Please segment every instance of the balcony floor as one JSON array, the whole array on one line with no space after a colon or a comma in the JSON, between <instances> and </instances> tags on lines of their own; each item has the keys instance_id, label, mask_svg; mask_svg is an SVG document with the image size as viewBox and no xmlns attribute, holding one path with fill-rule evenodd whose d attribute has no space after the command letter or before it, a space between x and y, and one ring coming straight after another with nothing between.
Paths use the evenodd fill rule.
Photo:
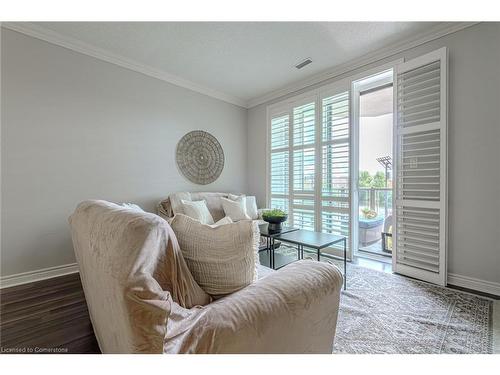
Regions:
<instances>
[{"instance_id":1,"label":"balcony floor","mask_svg":"<svg viewBox=\"0 0 500 375\"><path fill-rule=\"evenodd\" d=\"M368 253L385 256L386 257L392 257L391 253L386 252L382 250L382 243L381 239L371 244L366 246L362 246L362 244L359 244L359 254L361 255L364 253Z\"/></svg>"}]
</instances>

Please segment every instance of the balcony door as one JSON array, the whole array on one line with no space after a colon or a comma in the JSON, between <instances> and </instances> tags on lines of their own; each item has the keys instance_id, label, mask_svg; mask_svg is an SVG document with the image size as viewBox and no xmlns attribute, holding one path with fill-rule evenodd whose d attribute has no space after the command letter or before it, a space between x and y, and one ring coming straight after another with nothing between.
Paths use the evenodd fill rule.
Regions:
<instances>
[{"instance_id":1,"label":"balcony door","mask_svg":"<svg viewBox=\"0 0 500 375\"><path fill-rule=\"evenodd\" d=\"M354 119L353 124L354 143L353 152L353 161L355 193L353 197L353 229L355 245L355 254L360 256L373 257L390 263L392 244L392 212L393 172L392 168L393 152L393 70L389 69L353 82Z\"/></svg>"}]
</instances>

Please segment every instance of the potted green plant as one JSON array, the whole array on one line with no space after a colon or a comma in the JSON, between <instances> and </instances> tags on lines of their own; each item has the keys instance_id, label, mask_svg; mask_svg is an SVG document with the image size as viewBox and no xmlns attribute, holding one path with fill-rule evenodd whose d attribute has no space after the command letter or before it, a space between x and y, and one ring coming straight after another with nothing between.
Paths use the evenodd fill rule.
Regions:
<instances>
[{"instance_id":1,"label":"potted green plant","mask_svg":"<svg viewBox=\"0 0 500 375\"><path fill-rule=\"evenodd\" d=\"M283 211L279 209L270 209L272 210L267 210L263 212L262 216L263 220L269 223L268 227L268 231L271 232L280 232L282 229L282 223L286 221L288 217L288 215Z\"/></svg>"}]
</instances>

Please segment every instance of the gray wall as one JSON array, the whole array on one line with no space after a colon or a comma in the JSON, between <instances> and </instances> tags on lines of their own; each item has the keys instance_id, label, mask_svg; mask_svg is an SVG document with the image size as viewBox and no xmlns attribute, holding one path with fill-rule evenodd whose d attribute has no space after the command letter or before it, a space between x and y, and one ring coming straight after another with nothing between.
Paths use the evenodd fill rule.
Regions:
<instances>
[{"instance_id":1,"label":"gray wall","mask_svg":"<svg viewBox=\"0 0 500 375\"><path fill-rule=\"evenodd\" d=\"M500 23L483 23L428 43L365 68L367 69L401 57L412 58L445 46L449 48L449 234L449 259L448 268L450 273L500 283L500 76ZM257 195L260 205L265 204L266 194L265 180L266 176L266 108L269 104L285 99L283 98L254 107L248 111L248 125L247 129L248 147L248 191ZM333 79L333 81L362 71L362 69Z\"/></svg>"},{"instance_id":2,"label":"gray wall","mask_svg":"<svg viewBox=\"0 0 500 375\"><path fill-rule=\"evenodd\" d=\"M2 29L2 116L1 164L2 170L2 211L1 272L2 276L75 262L68 228L67 219L79 201L91 198L98 198L118 202L136 202L147 210L153 211L157 202L172 192L202 190L244 192L246 187L246 110L223 102L18 33ZM174 156L176 143L186 132L197 129L206 130L219 139L225 152L226 164L222 174L216 182L205 187L192 184L181 176L176 168Z\"/></svg>"},{"instance_id":3,"label":"gray wall","mask_svg":"<svg viewBox=\"0 0 500 375\"><path fill-rule=\"evenodd\" d=\"M91 198L135 202L152 212L157 201L172 192L181 190L246 191L257 195L260 205L265 202L266 107L270 102L247 111L243 109L47 43L2 29L2 116L1 143L2 191L1 276L75 262L66 219L80 200ZM444 46L450 51L449 142L449 272L489 281L500 282L500 134L500 23L478 25L392 57L380 63L400 57L411 58ZM175 145L182 135L193 129L208 130L220 140L226 155L226 166L218 181L205 187L192 185L177 172L174 160Z\"/></svg>"}]
</instances>

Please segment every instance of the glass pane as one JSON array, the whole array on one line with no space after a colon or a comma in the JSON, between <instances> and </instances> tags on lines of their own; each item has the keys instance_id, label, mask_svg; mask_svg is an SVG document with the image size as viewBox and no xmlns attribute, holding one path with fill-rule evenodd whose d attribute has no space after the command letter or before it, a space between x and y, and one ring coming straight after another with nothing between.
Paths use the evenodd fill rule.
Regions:
<instances>
[{"instance_id":1,"label":"glass pane","mask_svg":"<svg viewBox=\"0 0 500 375\"><path fill-rule=\"evenodd\" d=\"M344 212L340 212L322 211L321 217L322 223L322 231L325 233L329 233L337 235L343 235L347 237L347 250L350 246L349 236L350 230L350 215L348 209L343 209ZM339 245L331 247L343 248L343 244Z\"/></svg>"},{"instance_id":2,"label":"glass pane","mask_svg":"<svg viewBox=\"0 0 500 375\"><path fill-rule=\"evenodd\" d=\"M275 149L279 148L288 147L289 143L289 118L288 114L283 116L274 118L271 121L271 149Z\"/></svg>"},{"instance_id":3,"label":"glass pane","mask_svg":"<svg viewBox=\"0 0 500 375\"><path fill-rule=\"evenodd\" d=\"M293 190L298 192L309 191L314 192L315 166L315 152L314 148L307 148L309 149L297 150L293 151Z\"/></svg>"},{"instance_id":4,"label":"glass pane","mask_svg":"<svg viewBox=\"0 0 500 375\"><path fill-rule=\"evenodd\" d=\"M358 218L359 222L358 236L359 240L358 247L360 251L390 256L390 252L384 251L382 233L389 229L392 218L392 159L393 137L393 87L389 84L361 92L359 99L359 196Z\"/></svg>"},{"instance_id":5,"label":"glass pane","mask_svg":"<svg viewBox=\"0 0 500 375\"><path fill-rule=\"evenodd\" d=\"M293 109L293 146L311 144L315 142L315 103L313 102L308 104L297 107Z\"/></svg>"},{"instance_id":6,"label":"glass pane","mask_svg":"<svg viewBox=\"0 0 500 375\"><path fill-rule=\"evenodd\" d=\"M314 209L293 208L293 226L298 228L303 229L314 231L315 227L314 222Z\"/></svg>"},{"instance_id":7,"label":"glass pane","mask_svg":"<svg viewBox=\"0 0 500 375\"><path fill-rule=\"evenodd\" d=\"M322 193L324 196L349 197L349 143L343 143L341 144L336 144L326 145L322 147Z\"/></svg>"},{"instance_id":8,"label":"glass pane","mask_svg":"<svg viewBox=\"0 0 500 375\"><path fill-rule=\"evenodd\" d=\"M271 194L289 194L289 151L283 151L281 152L275 152L271 153Z\"/></svg>"},{"instance_id":9,"label":"glass pane","mask_svg":"<svg viewBox=\"0 0 500 375\"><path fill-rule=\"evenodd\" d=\"M349 137L349 96L348 92L340 94L323 99L322 106L323 106L322 123L322 141L329 141L337 139L344 139Z\"/></svg>"}]
</instances>

